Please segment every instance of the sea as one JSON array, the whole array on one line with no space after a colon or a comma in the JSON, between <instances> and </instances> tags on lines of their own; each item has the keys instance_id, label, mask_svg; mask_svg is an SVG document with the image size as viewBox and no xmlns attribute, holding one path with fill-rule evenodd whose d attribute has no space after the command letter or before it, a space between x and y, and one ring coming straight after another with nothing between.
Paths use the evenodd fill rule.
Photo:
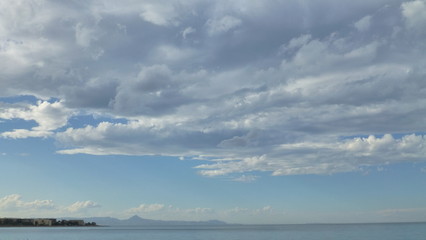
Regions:
<instances>
[{"instance_id":1,"label":"sea","mask_svg":"<svg viewBox=\"0 0 426 240\"><path fill-rule=\"evenodd\" d=\"M306 224L272 225L234 225L212 226L173 226L121 227L8 227L0 228L0 240L426 240L426 223L394 223L376 224Z\"/></svg>"}]
</instances>

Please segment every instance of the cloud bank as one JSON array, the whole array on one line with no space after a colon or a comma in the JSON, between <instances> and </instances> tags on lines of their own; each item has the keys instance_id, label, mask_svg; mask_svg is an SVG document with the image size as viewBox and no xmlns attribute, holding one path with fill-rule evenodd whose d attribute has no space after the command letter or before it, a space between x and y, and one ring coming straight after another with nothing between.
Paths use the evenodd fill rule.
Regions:
<instances>
[{"instance_id":1,"label":"cloud bank","mask_svg":"<svg viewBox=\"0 0 426 240\"><path fill-rule=\"evenodd\" d=\"M58 205L52 200L41 200L27 201L23 200L21 195L17 194L11 194L0 198L0 209L3 217L29 217L27 216L36 217L57 216L66 217L66 216L73 217L80 217L86 214L90 209L100 207L99 204L92 201L78 201L74 203L69 206L62 206Z\"/></svg>"},{"instance_id":2,"label":"cloud bank","mask_svg":"<svg viewBox=\"0 0 426 240\"><path fill-rule=\"evenodd\" d=\"M237 175L235 181L253 181L257 172L269 172L273 175L312 174L329 174L341 172L360 171L365 168L397 163L424 161L425 150L424 121L426 114L425 55L426 20L424 13L426 1L380 0L358 2L330 0L322 1L253 1L248 4L242 1L125 1L118 5L109 1L63 2L42 0L38 1L4 1L0 4L5 13L0 16L0 60L4 65L0 73L1 119L11 121L18 119L35 122L36 126L29 129L10 129L1 133L2 138L52 137L58 142L60 154L129 155L165 155L203 160L196 168L204 176ZM99 123L89 122L73 126L70 118L88 115L102 116L108 119ZM34 97L39 100L33 103L8 101L24 95Z\"/></svg>"},{"instance_id":3,"label":"cloud bank","mask_svg":"<svg viewBox=\"0 0 426 240\"><path fill-rule=\"evenodd\" d=\"M315 211L314 217L311 212L306 212L298 210L283 209L275 208L269 205L251 208L237 206L232 208L216 209L203 207L185 208L157 203L151 204L140 204L138 207L110 212L103 212L102 206L98 203L91 201L78 201L71 204L63 206L58 204L53 200L36 200L28 201L18 194L12 194L10 195L0 196L0 210L5 217L21 217L25 218L32 217L51 217L55 218L68 217L80 218L85 217L89 214L100 217L111 216L126 219L135 215L150 219L175 220L200 221L206 221L214 219L224 220L230 223L235 223L256 224L260 218L263 223L280 224L284 222L293 223L304 223L312 221L319 222L347 222L347 219L341 219L342 214L327 210L321 211ZM344 215L351 216L351 222L390 222L419 220L423 219L426 213L426 209L422 208L389 208L383 209L379 209L367 211L347 211Z\"/></svg>"}]
</instances>

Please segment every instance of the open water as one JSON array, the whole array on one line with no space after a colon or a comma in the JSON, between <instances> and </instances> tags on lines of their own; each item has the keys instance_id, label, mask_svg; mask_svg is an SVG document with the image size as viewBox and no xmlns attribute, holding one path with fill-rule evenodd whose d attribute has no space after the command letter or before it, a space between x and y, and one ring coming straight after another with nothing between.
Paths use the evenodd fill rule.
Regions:
<instances>
[{"instance_id":1,"label":"open water","mask_svg":"<svg viewBox=\"0 0 426 240\"><path fill-rule=\"evenodd\" d=\"M393 223L391 224L312 224L290 225L238 225L216 226L169 226L147 227L80 227L76 228L68 227L64 228L60 227L16 228L0 228L0 240L426 240L426 223Z\"/></svg>"}]
</instances>

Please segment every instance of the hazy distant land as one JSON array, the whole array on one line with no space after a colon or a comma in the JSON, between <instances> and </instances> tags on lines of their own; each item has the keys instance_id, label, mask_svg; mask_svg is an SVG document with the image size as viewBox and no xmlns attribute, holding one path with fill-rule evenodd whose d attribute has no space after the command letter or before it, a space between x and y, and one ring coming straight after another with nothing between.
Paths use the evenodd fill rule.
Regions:
<instances>
[{"instance_id":1,"label":"hazy distant land","mask_svg":"<svg viewBox=\"0 0 426 240\"><path fill-rule=\"evenodd\" d=\"M85 227L93 226L97 226L95 222L89 222L79 219L66 219L58 220L55 218L0 218L0 227L76 227L87 226Z\"/></svg>"},{"instance_id":2,"label":"hazy distant land","mask_svg":"<svg viewBox=\"0 0 426 240\"><path fill-rule=\"evenodd\" d=\"M142 218L136 215L129 218L121 220L116 218L108 217L100 217L84 218L83 220L86 222L96 222L97 225L106 226L148 226L169 225L226 225L227 223L223 221L216 220L202 221L182 221L176 220L172 221L156 220Z\"/></svg>"},{"instance_id":3,"label":"hazy distant land","mask_svg":"<svg viewBox=\"0 0 426 240\"><path fill-rule=\"evenodd\" d=\"M135 215L127 219L120 219L109 217L98 217L82 218L81 220L77 220L70 218L65 217L58 221L53 218L0 218L0 226L7 227L39 227L72 226L160 226L175 225L173 226L195 225L199 226L206 225L227 225L227 223L222 221L217 220L201 221L182 221L176 220L172 221L156 220L142 218L136 215Z\"/></svg>"}]
</instances>

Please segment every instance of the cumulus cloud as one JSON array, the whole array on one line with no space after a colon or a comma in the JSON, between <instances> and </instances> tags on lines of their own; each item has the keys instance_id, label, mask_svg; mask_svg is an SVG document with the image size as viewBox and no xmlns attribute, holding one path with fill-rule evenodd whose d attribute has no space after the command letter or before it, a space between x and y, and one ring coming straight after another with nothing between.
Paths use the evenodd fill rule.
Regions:
<instances>
[{"instance_id":1,"label":"cumulus cloud","mask_svg":"<svg viewBox=\"0 0 426 240\"><path fill-rule=\"evenodd\" d=\"M45 14L39 15L38 12L48 13L48 7L45 1L32 0L28 1L12 1L9 0L0 2L0 7L4 10L0 18L1 25L0 26L0 30L1 36L7 36L12 33L16 33L23 32L30 33L42 31L46 24L51 20L52 14Z\"/></svg>"},{"instance_id":2,"label":"cumulus cloud","mask_svg":"<svg viewBox=\"0 0 426 240\"><path fill-rule=\"evenodd\" d=\"M92 201L80 201L76 202L66 208L68 211L73 213L88 210L86 209L97 208L101 206L97 203Z\"/></svg>"},{"instance_id":3,"label":"cumulus cloud","mask_svg":"<svg viewBox=\"0 0 426 240\"><path fill-rule=\"evenodd\" d=\"M0 199L0 209L3 211L10 211L27 210L48 209L55 209L56 207L53 202L52 200L35 200L31 202L26 202L22 200L22 196L17 194L13 194L4 197Z\"/></svg>"},{"instance_id":4,"label":"cumulus cloud","mask_svg":"<svg viewBox=\"0 0 426 240\"><path fill-rule=\"evenodd\" d=\"M24 129L14 129L13 131L5 132L1 133L1 136L9 138L16 138L39 137L46 137L52 135L53 131L66 125L69 118L73 112L65 108L62 102L55 102L51 103L47 101L38 101L37 105L17 106L9 105L11 106L5 105L4 109L0 110L0 119L22 119L28 121L35 121L38 125L30 130Z\"/></svg>"},{"instance_id":5,"label":"cumulus cloud","mask_svg":"<svg viewBox=\"0 0 426 240\"><path fill-rule=\"evenodd\" d=\"M424 43L424 1L383 0L367 1L347 1L327 0L319 4L315 1L253 1L249 4L243 1L145 1L141 3L129 0L122 4L89 1L83 4L45 1L8 1L0 3L7 10L0 18L0 61L5 63L0 74L0 96L4 99L30 94L41 101L35 104L21 103L15 104L1 103L0 118L6 121L21 119L35 123L35 127L7 130L0 135L7 138L52 137L58 141L58 152L64 154L84 154L163 155L205 160L196 168L205 176L231 175L246 181L254 177L246 172L265 171L275 175L298 174L327 174L352 171L394 163L423 161L420 156L424 153L424 123L426 99ZM68 118L82 114L103 116L102 122L71 125Z\"/></svg>"},{"instance_id":6,"label":"cumulus cloud","mask_svg":"<svg viewBox=\"0 0 426 240\"><path fill-rule=\"evenodd\" d=\"M92 209L101 207L98 203L91 201L78 201L68 206L62 206L57 204L52 200L38 200L28 201L24 200L22 196L18 194L11 194L0 198L0 210L2 214L7 216L22 217L44 217L49 216L53 217L76 216L83 216L89 212Z\"/></svg>"}]
</instances>

